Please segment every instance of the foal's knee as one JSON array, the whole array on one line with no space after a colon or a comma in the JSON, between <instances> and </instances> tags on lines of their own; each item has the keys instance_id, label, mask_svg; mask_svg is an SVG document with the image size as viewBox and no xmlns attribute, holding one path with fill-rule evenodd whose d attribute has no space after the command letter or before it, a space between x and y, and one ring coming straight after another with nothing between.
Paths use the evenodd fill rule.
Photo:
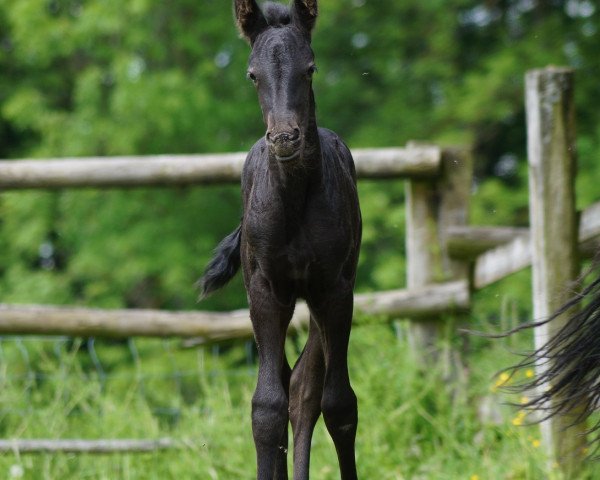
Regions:
<instances>
[{"instance_id":1,"label":"foal's knee","mask_svg":"<svg viewBox=\"0 0 600 480\"><path fill-rule=\"evenodd\" d=\"M281 438L288 421L288 401L287 397L283 391L279 392L268 389L257 389L252 400L252 420L253 432L255 440L264 444L273 445L281 441Z\"/></svg>"},{"instance_id":2,"label":"foal's knee","mask_svg":"<svg viewBox=\"0 0 600 480\"><path fill-rule=\"evenodd\" d=\"M358 420L357 407L357 399L352 388L348 385L347 389L334 390L330 389L325 390L322 398L321 405L324 420L328 430L334 439L339 438L353 441L356 434Z\"/></svg>"}]
</instances>

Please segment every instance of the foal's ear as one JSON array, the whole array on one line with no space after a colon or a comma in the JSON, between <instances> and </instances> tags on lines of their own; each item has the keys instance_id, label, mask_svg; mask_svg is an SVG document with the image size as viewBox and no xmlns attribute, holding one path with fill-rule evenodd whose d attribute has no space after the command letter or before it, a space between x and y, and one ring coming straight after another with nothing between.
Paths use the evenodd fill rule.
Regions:
<instances>
[{"instance_id":1,"label":"foal's ear","mask_svg":"<svg viewBox=\"0 0 600 480\"><path fill-rule=\"evenodd\" d=\"M257 37L263 30L267 28L267 22L256 1L257 0L234 0L234 10L237 26L240 32L247 41L252 45Z\"/></svg>"},{"instance_id":2,"label":"foal's ear","mask_svg":"<svg viewBox=\"0 0 600 480\"><path fill-rule=\"evenodd\" d=\"M295 22L305 29L310 34L315 25L318 13L317 0L294 0L292 8L293 15Z\"/></svg>"}]
</instances>

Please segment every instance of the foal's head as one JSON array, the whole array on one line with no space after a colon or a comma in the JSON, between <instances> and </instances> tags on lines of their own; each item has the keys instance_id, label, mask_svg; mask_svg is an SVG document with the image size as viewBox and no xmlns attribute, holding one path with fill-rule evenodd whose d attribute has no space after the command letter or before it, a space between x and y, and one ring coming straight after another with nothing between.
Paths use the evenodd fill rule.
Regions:
<instances>
[{"instance_id":1,"label":"foal's head","mask_svg":"<svg viewBox=\"0 0 600 480\"><path fill-rule=\"evenodd\" d=\"M311 117L314 113L314 102L312 98L312 77L316 69L313 52L310 45L311 35L317 16L317 0L295 0L289 8L280 4L266 3L261 11L255 0L235 0L235 15L239 29L252 47L247 76L255 84L267 129L266 138L270 153L280 162L288 162L303 156L305 141Z\"/></svg>"}]
</instances>

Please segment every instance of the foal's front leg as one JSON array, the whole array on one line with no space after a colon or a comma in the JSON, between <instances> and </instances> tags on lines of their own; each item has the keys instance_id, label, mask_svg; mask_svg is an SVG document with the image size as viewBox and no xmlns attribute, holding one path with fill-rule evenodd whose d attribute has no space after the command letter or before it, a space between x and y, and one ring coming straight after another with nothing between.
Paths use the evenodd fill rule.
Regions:
<instances>
[{"instance_id":1,"label":"foal's front leg","mask_svg":"<svg viewBox=\"0 0 600 480\"><path fill-rule=\"evenodd\" d=\"M248 292L250 303L250 311L259 357L259 366L257 386L252 401L252 425L257 457L257 480L283 480L288 478L286 457L287 449L289 367L284 352L286 332L293 313L294 305L282 306L274 296L267 281L259 274L255 274L250 281Z\"/></svg>"}]
</instances>

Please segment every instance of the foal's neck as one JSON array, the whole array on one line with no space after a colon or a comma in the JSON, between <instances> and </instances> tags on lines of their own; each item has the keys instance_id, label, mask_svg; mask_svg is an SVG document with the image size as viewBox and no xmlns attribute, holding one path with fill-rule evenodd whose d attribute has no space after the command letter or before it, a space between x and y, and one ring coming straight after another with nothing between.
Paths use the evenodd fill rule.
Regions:
<instances>
[{"instance_id":1,"label":"foal's neck","mask_svg":"<svg viewBox=\"0 0 600 480\"><path fill-rule=\"evenodd\" d=\"M300 213L303 209L310 187L321 181L322 161L322 155L316 119L316 112L314 96L311 88L308 125L305 135L304 147L301 159L291 165L280 164L274 157L269 159L270 168L276 187L280 193L287 211L291 214Z\"/></svg>"}]
</instances>

